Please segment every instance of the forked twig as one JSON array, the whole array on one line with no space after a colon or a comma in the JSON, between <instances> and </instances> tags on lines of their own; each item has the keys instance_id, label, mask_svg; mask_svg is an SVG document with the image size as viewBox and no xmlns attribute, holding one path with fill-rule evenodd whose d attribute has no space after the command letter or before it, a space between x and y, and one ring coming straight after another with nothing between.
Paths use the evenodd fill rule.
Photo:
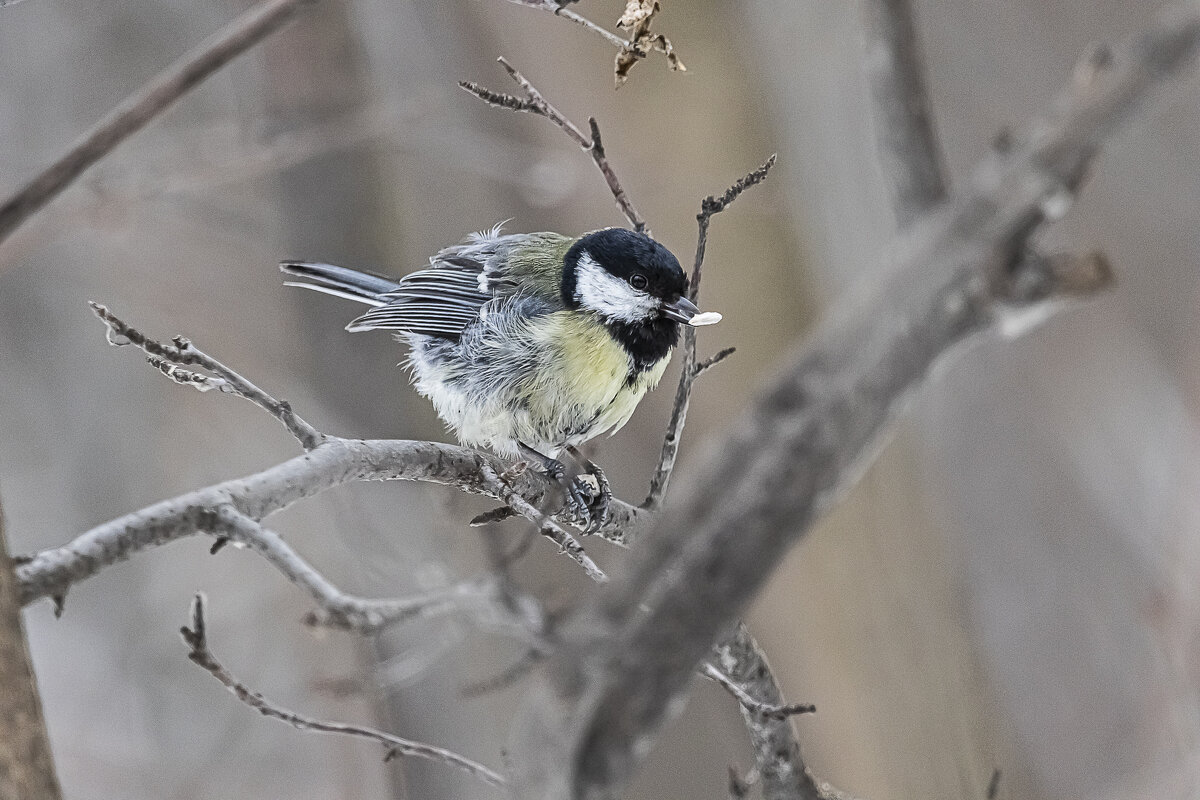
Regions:
<instances>
[{"instance_id":1,"label":"forked twig","mask_svg":"<svg viewBox=\"0 0 1200 800\"><path fill-rule=\"evenodd\" d=\"M695 379L734 352L732 348L722 351L710 359L697 364L695 329L684 325L683 348L683 362L666 434L648 494L640 507L651 511L660 509L673 472L690 402L690 396ZM697 216L698 234L694 262L689 284L689 297L694 302L698 301L709 228L712 216L723 211L747 189L762 182L776 162L778 156L772 155L764 164L741 178L719 197L709 196L702 201L700 212Z\"/></svg>"},{"instance_id":2,"label":"forked twig","mask_svg":"<svg viewBox=\"0 0 1200 800\"><path fill-rule=\"evenodd\" d=\"M498 61L525 94L524 98L490 90L472 81L459 81L460 87L492 105L520 112L527 112L544 116L557 126L590 155L603 176L618 206L635 230L645 233L646 223L632 203L608 161L601 141L598 123L594 118L589 118L590 137L548 102L534 86L502 56Z\"/></svg>"},{"instance_id":3,"label":"forked twig","mask_svg":"<svg viewBox=\"0 0 1200 800\"><path fill-rule=\"evenodd\" d=\"M114 346L133 345L144 351L153 366L176 383L193 386L201 391L215 389L247 399L267 412L285 426L306 450L313 450L327 438L295 413L287 401L278 400L229 367L195 347L185 338L177 336L169 346L148 337L116 316L106 307L93 301L88 304L108 328L107 341ZM208 375L182 369L183 365L199 367L212 374Z\"/></svg>"},{"instance_id":4,"label":"forked twig","mask_svg":"<svg viewBox=\"0 0 1200 800\"><path fill-rule=\"evenodd\" d=\"M812 704L775 704L764 702L755 698L741 685L711 663L705 663L701 669L701 674L720 685L736 699L745 710L766 720L782 721L794 715L816 713L816 706Z\"/></svg>"},{"instance_id":5,"label":"forked twig","mask_svg":"<svg viewBox=\"0 0 1200 800\"><path fill-rule=\"evenodd\" d=\"M398 756L417 757L457 767L491 785L504 785L506 780L500 774L485 766L444 748L409 740L366 726L320 720L305 716L276 705L242 683L219 662L208 647L205 616L205 598L203 594L196 594L191 609L191 627L182 626L179 633L189 648L188 658L209 673L228 689L242 702L264 716L282 721L302 730L346 735L368 739L379 743L386 749L385 760Z\"/></svg>"}]
</instances>

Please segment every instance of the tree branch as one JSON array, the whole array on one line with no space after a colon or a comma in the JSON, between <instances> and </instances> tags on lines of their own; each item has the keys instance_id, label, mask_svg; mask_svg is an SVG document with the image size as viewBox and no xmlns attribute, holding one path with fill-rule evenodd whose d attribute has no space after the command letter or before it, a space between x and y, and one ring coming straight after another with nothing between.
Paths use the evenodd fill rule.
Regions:
<instances>
[{"instance_id":1,"label":"tree branch","mask_svg":"<svg viewBox=\"0 0 1200 800\"><path fill-rule=\"evenodd\" d=\"M95 302L88 303L108 328L107 341L114 346L134 345L145 352L149 358L149 363L173 381L182 385L189 385L201 391L217 390L245 398L267 412L285 426L306 450L312 450L324 440L325 436L295 413L288 402L277 400L237 372L193 346L189 340L179 336L175 337L172 345L165 345L146 336L111 313L106 307ZM208 375L181 369L180 365L197 366L213 375Z\"/></svg>"},{"instance_id":2,"label":"tree branch","mask_svg":"<svg viewBox=\"0 0 1200 800\"><path fill-rule=\"evenodd\" d=\"M744 625L739 622L735 631L715 647L715 656L724 672L715 669L713 664L705 664L704 674L717 680L738 699L754 752L757 766L762 781L764 800L827 800L817 782L805 765L790 720L791 714L815 711L813 706L787 705L761 650Z\"/></svg>"},{"instance_id":3,"label":"tree branch","mask_svg":"<svg viewBox=\"0 0 1200 800\"><path fill-rule=\"evenodd\" d=\"M235 19L222 30L166 68L109 112L71 146L66 153L16 193L0 204L0 245L27 219L45 205L90 167L168 108L181 97L238 56L282 27L313 0L265 0Z\"/></svg>"},{"instance_id":4,"label":"tree branch","mask_svg":"<svg viewBox=\"0 0 1200 800\"><path fill-rule=\"evenodd\" d=\"M494 456L447 444L401 440L356 440L329 437L312 451L243 478L226 481L165 500L97 526L60 547L44 550L24 560L17 568L22 604L64 594L71 585L91 577L107 566L122 561L143 550L210 530L214 525L212 513L228 506L256 522L295 503L331 488L352 482L386 480L412 480L452 486L466 492L502 499L482 474L483 465L500 472L509 466ZM610 518L600 535L618 544L626 544L647 526L649 515L614 498ZM534 470L528 470L513 482L511 490L536 508L560 496L558 487ZM560 503L550 518L569 513Z\"/></svg>"},{"instance_id":5,"label":"tree branch","mask_svg":"<svg viewBox=\"0 0 1200 800\"><path fill-rule=\"evenodd\" d=\"M385 747L387 760L398 756L417 757L457 767L491 785L502 785L506 782L501 775L487 767L446 749L401 738L370 727L313 719L275 705L239 681L217 660L208 647L204 612L205 600L203 594L196 594L191 608L192 624L181 628L180 633L189 648L188 658L209 673L233 693L238 699L264 716L280 720L302 730L355 736L378 742Z\"/></svg>"},{"instance_id":6,"label":"tree branch","mask_svg":"<svg viewBox=\"0 0 1200 800\"><path fill-rule=\"evenodd\" d=\"M610 797L626 782L669 709L676 708L694 668L766 580L782 556L857 479L881 447L894 420L943 356L1003 324L1015 311L1052 311L1047 301L1095 293L1110 284L1111 274L1098 262L1071 278L1060 265L1025 260L1030 236L1068 209L1099 147L1151 96L1192 62L1200 45L1200 10L1193 3L1158 18L1152 29L1122 47L1109 66L1070 88L1064 110L1050 123L1033 126L1025 144L1008 155L988 159L961 194L893 244L889 267L842 301L731 426L717 457L664 514L609 590L598 594L563 628L563 646L537 680L511 736L518 792L525 799ZM1020 290L1029 269L1037 292Z\"/></svg>"},{"instance_id":7,"label":"tree branch","mask_svg":"<svg viewBox=\"0 0 1200 800\"><path fill-rule=\"evenodd\" d=\"M5 538L3 516L0 511L0 798L28 800L62 800L46 727L21 617L20 587L15 577Z\"/></svg>"},{"instance_id":8,"label":"tree branch","mask_svg":"<svg viewBox=\"0 0 1200 800\"><path fill-rule=\"evenodd\" d=\"M911 0L861 0L866 39L866 70L870 82L876 131L881 159L898 224L901 229L946 199L948 182L943 158L935 135L919 40L915 28Z\"/></svg>"},{"instance_id":9,"label":"tree branch","mask_svg":"<svg viewBox=\"0 0 1200 800\"><path fill-rule=\"evenodd\" d=\"M695 328L684 326L683 362L666 434L648 494L640 507L652 511L660 509L674 469L690 402L690 396L695 379L734 352L732 348L726 349L701 364L697 364ZM694 302L698 301L703 262L705 257L709 225L713 216L723 211L746 189L763 181L778 157L773 154L764 164L737 181L719 198L710 195L702 201L701 212L697 215L698 233L694 262L689 282L689 297Z\"/></svg>"},{"instance_id":10,"label":"tree branch","mask_svg":"<svg viewBox=\"0 0 1200 800\"><path fill-rule=\"evenodd\" d=\"M483 464L480 469L483 476L502 501L518 513L538 525L539 532L556 543L559 547L561 552L577 562L594 581L603 582L608 580L607 576L586 553L578 541L559 525L536 508L513 490L511 481L514 476L512 469L499 476L489 465Z\"/></svg>"},{"instance_id":11,"label":"tree branch","mask_svg":"<svg viewBox=\"0 0 1200 800\"><path fill-rule=\"evenodd\" d=\"M525 94L525 99L487 89L472 81L460 81L460 87L493 106L501 107L520 112L528 112L543 116L550 120L590 155L603 176L618 206L632 227L639 232L645 232L646 224L632 203L608 161L600 137L599 125L594 118L589 118L591 133L590 138L577 126L546 101L539 91L504 58L498 58L500 63Z\"/></svg>"}]
</instances>

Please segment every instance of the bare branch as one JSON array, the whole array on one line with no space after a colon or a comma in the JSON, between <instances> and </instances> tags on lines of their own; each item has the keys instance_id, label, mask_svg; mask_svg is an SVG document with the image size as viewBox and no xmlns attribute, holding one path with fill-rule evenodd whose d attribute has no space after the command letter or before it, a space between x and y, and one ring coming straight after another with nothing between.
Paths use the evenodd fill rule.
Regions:
<instances>
[{"instance_id":1,"label":"bare branch","mask_svg":"<svg viewBox=\"0 0 1200 800\"><path fill-rule=\"evenodd\" d=\"M811 706L788 706L761 650L744 625L739 623L733 633L715 647L715 656L724 672L709 664L704 665L704 674L718 681L738 699L754 752L758 771L762 779L764 800L826 800L816 781L803 762L799 745L789 718L792 713L808 713L816 709Z\"/></svg>"},{"instance_id":2,"label":"bare branch","mask_svg":"<svg viewBox=\"0 0 1200 800\"><path fill-rule=\"evenodd\" d=\"M107 566L126 559L143 550L203 532L212 527L211 513L228 505L253 520L260 520L301 500L337 486L357 481L412 480L452 486L466 492L502 499L480 471L485 465L498 474L509 466L496 457L466 448L431 442L399 440L353 440L330 437L312 451L243 478L231 480L168 499L97 526L62 546L41 551L17 566L23 605L39 598L63 595L72 584L90 578ZM615 498L610 504L611 516L601 534L617 544L626 544L648 526L649 515ZM526 470L508 489L536 508L559 496L559 488L534 470ZM570 519L561 503L547 517Z\"/></svg>"},{"instance_id":3,"label":"bare branch","mask_svg":"<svg viewBox=\"0 0 1200 800\"><path fill-rule=\"evenodd\" d=\"M22 622L19 585L15 578L12 561L9 556L4 529L3 515L0 511L0 732L0 798L20 798L24 800L62 800L43 713Z\"/></svg>"},{"instance_id":4,"label":"bare branch","mask_svg":"<svg viewBox=\"0 0 1200 800\"><path fill-rule=\"evenodd\" d=\"M581 565L590 578L599 582L607 581L607 576L586 553L578 541L563 528L514 491L511 484L512 476L511 470L502 475L495 472L491 466L484 464L479 468L483 477L492 487L498 497L515 511L538 525L540 532L559 546L561 552Z\"/></svg>"},{"instance_id":5,"label":"bare branch","mask_svg":"<svg viewBox=\"0 0 1200 800\"><path fill-rule=\"evenodd\" d=\"M615 83L619 88L627 79L629 70L639 61L645 58L653 51L662 52L666 57L670 68L674 71L685 72L686 68L675 53L672 43L662 34L651 33L649 29L654 15L660 9L657 0L646 0L636 4L645 6L648 12L631 16L628 6L617 26L631 29L632 40L626 40L591 21L566 7L566 2L561 3L554 0L508 0L513 4L549 12L569 20L599 35L618 49L614 70Z\"/></svg>"},{"instance_id":6,"label":"bare branch","mask_svg":"<svg viewBox=\"0 0 1200 800\"><path fill-rule=\"evenodd\" d=\"M520 112L528 112L543 116L550 120L590 155L603 176L618 206L636 231L642 232L646 231L646 224L632 203L608 161L600 137L599 125L593 117L589 119L591 138L553 106L549 104L536 88L504 58L499 58L499 62L526 95L524 99L490 90L470 81L460 81L460 87L492 105Z\"/></svg>"},{"instance_id":7,"label":"bare branch","mask_svg":"<svg viewBox=\"0 0 1200 800\"><path fill-rule=\"evenodd\" d=\"M146 352L152 366L177 383L194 386L202 391L213 389L243 397L266 411L284 425L306 450L312 450L324 440L326 436L295 414L288 402L275 399L243 376L195 347L185 338L176 336L170 346L149 338L111 313L105 306L90 301L92 309L108 328L107 341L115 346L133 345ZM215 377L179 369L179 365L197 366L212 373Z\"/></svg>"},{"instance_id":8,"label":"bare branch","mask_svg":"<svg viewBox=\"0 0 1200 800\"><path fill-rule=\"evenodd\" d=\"M469 581L410 598L386 599L367 599L346 594L329 581L302 558L277 534L230 506L224 506L213 511L210 532L239 543L261 555L290 581L308 593L321 609L305 618L308 624L350 630L366 634L377 633L387 626L416 619L440 616L457 611L469 613L505 630L528 644L541 644L545 623L543 618L515 618L504 611L496 596L494 580Z\"/></svg>"},{"instance_id":9,"label":"bare branch","mask_svg":"<svg viewBox=\"0 0 1200 800\"><path fill-rule=\"evenodd\" d=\"M302 730L345 735L368 739L379 743L385 747L387 759L399 756L422 758L456 767L491 785L502 785L506 782L501 775L485 766L444 748L405 739L373 728L344 723L323 721L301 715L274 704L236 679L216 658L208 647L204 612L205 598L201 593L194 597L191 611L192 621L191 627L183 626L179 632L189 648L188 658L209 673L234 694L238 699L264 716L282 721Z\"/></svg>"},{"instance_id":10,"label":"bare branch","mask_svg":"<svg viewBox=\"0 0 1200 800\"><path fill-rule=\"evenodd\" d=\"M166 68L113 109L77 140L58 160L0 205L0 243L4 242L23 222L45 205L90 167L172 105L180 98L235 58L279 29L314 0L265 0L246 11L219 32Z\"/></svg>"},{"instance_id":11,"label":"bare branch","mask_svg":"<svg viewBox=\"0 0 1200 800\"><path fill-rule=\"evenodd\" d=\"M596 33L620 50L629 50L633 47L630 42L594 23L575 12L552 0L509 0L509 2L529 8L546 11L569 20Z\"/></svg>"},{"instance_id":12,"label":"bare branch","mask_svg":"<svg viewBox=\"0 0 1200 800\"><path fill-rule=\"evenodd\" d=\"M866 67L871 86L876 132L881 160L898 225L904 227L946 199L948 182L943 158L935 135L920 45L915 28L911 0L862 0L866 39Z\"/></svg>"},{"instance_id":13,"label":"bare branch","mask_svg":"<svg viewBox=\"0 0 1200 800\"><path fill-rule=\"evenodd\" d=\"M590 800L619 793L669 710L674 708L696 665L755 594L784 554L863 472L884 443L894 421L945 354L960 354L984 332L993 332L1016 304L1031 312L1064 292L1095 293L1112 282L1101 268L1066 286L1057 272L1039 269L1039 292L1016 299L1009 293L1023 281L1029 238L1068 209L1098 149L1150 97L1193 62L1200 45L1200 7L1188 3L1158 18L1150 29L1115 52L1112 62L1083 84L1072 85L1058 118L1035 126L1010 155L989 157L963 191L892 245L886 268L843 299L810 338L793 351L772 383L750 403L680 501L668 507L611 588L595 595L560 631L564 644L537 678L511 740L518 794L527 800L564 797Z\"/></svg>"},{"instance_id":14,"label":"bare branch","mask_svg":"<svg viewBox=\"0 0 1200 800\"><path fill-rule=\"evenodd\" d=\"M756 699L742 686L711 663L705 663L701 669L701 674L717 683L729 692L742 706L744 710L757 717L767 720L782 721L794 715L816 713L816 706L812 704L770 704Z\"/></svg>"},{"instance_id":15,"label":"bare branch","mask_svg":"<svg viewBox=\"0 0 1200 800\"><path fill-rule=\"evenodd\" d=\"M660 509L673 472L690 402L690 396L695 379L735 351L731 347L703 363L697 364L695 329L684 325L683 348L683 363L670 418L663 444L648 494L640 507L651 511ZM723 211L746 189L763 181L778 158L773 154L764 164L737 181L720 197L709 196L702 201L701 212L697 215L698 233L694 262L689 284L689 297L694 302L698 301L709 226L713 216Z\"/></svg>"}]
</instances>

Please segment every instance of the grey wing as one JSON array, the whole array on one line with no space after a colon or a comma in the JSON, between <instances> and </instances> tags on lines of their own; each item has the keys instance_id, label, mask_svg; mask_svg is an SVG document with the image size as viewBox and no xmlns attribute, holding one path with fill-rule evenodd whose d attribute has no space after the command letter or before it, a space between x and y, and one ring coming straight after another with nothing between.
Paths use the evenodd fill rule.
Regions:
<instances>
[{"instance_id":1,"label":"grey wing","mask_svg":"<svg viewBox=\"0 0 1200 800\"><path fill-rule=\"evenodd\" d=\"M478 320L485 304L506 291L507 286L497 273L497 265L503 263L504 254L514 236L501 236L498 228L474 235L466 243L445 249L432 258L430 268L416 271L402 278L395 289L380 296L384 303L353 320L346 328L351 331L384 329L457 339L467 327Z\"/></svg>"}]
</instances>

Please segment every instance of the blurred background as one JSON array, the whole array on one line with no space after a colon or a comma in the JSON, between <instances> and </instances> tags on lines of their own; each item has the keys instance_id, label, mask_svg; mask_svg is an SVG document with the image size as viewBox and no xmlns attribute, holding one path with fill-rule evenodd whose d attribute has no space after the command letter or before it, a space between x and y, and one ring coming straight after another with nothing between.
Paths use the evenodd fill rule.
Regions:
<instances>
[{"instance_id":1,"label":"blurred background","mask_svg":"<svg viewBox=\"0 0 1200 800\"><path fill-rule=\"evenodd\" d=\"M490 109L455 86L462 78L509 90L494 57L505 55L572 119L599 118L610 158L658 238L690 262L698 203L778 151L772 178L713 223L703 296L726 320L699 335L702 355L733 344L739 353L703 379L694 398L679 477L832 298L874 269L894 228L875 156L857 3L816 0L668 0L654 27L671 37L689 72L672 74L656 55L613 91L609 45L561 19L497 0L322 0L316 9L209 81L86 176L0 248L0 492L14 553L58 545L93 525L165 497L266 467L297 452L286 432L250 404L169 384L134 352L109 348L85 301L95 299L152 335L185 334L334 434L447 439L427 403L407 390L400 349L387 336L344 333L353 304L281 287L276 262L297 256L403 274L464 235L510 217L509 230L578 232L624 222L589 159L543 119ZM791 701L816 703L820 712L796 720L808 761L820 777L866 798L983 798L993 769L1002 770L999 798L1192 798L1200 785L1200 359L1200 225L1200 79L1191 79L1124 132L1103 154L1081 201L1043 245L1107 250L1120 273L1118 290L1014 342L990 342L938 378L860 485L782 565L749 617ZM193 591L209 593L212 648L232 670L269 697L305 713L378 725L497 765L521 686L469 699L462 686L498 674L522 655L518 646L454 620L399 628L376 641L340 634L314 635L299 623L310 602L257 557L228 548L212 558L200 537L143 554L73 588L61 620L42 602L25 615L61 780L68 798L481 798L499 795L443 766L412 760L383 765L377 746L310 734L258 717L187 661L177 634ZM248 5L227 0L30 0L0 12L0 193L17 188L128 92ZM939 133L955 180L962 183L998 130L1049 110L1085 46L1138 31L1161 4L1101 0L920 0L916 4ZM272 525L345 591L391 597L438 586L486 568L484 541L465 521L490 505L435 486L346 486L273 517ZM699 684L628 793L631 798L726 798L726 765L751 763L736 705L715 686ZM637 502L645 493L671 401L674 370L623 431L598 451L618 495ZM578 570L540 540L518 573L554 609L567 609L588 586ZM611 28L621 0L585 0L573 8ZM596 540L589 549L611 571L625 554ZM511 546L524 528L511 521L499 535Z\"/></svg>"}]
</instances>

